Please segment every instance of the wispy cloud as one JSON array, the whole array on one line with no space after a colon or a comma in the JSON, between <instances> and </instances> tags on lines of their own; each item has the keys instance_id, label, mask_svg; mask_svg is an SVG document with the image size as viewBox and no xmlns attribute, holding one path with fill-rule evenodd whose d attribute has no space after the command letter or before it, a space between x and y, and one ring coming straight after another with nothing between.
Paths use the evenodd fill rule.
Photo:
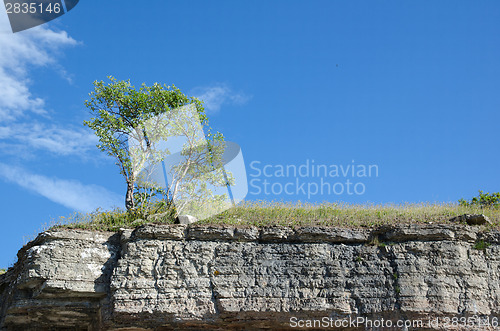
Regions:
<instances>
[{"instance_id":1,"label":"wispy cloud","mask_svg":"<svg viewBox=\"0 0 500 331\"><path fill-rule=\"evenodd\" d=\"M9 31L9 25L7 15L5 11L0 10L0 122L12 121L30 112L41 114L45 113L43 99L32 94L29 87L31 82L28 77L28 68L52 65L59 69L56 60L57 53L62 47L74 45L78 43L64 31L57 32L43 26L38 27L14 34Z\"/></svg>"},{"instance_id":2,"label":"wispy cloud","mask_svg":"<svg viewBox=\"0 0 500 331\"><path fill-rule=\"evenodd\" d=\"M29 147L30 149L43 150L59 155L83 155L89 150L94 147L98 141L97 137L91 132L82 128L65 128L54 126L50 126L39 123L30 123L28 124L15 124L8 126L0 126L0 140L4 140L6 146L10 146L10 150L14 147Z\"/></svg>"},{"instance_id":3,"label":"wispy cloud","mask_svg":"<svg viewBox=\"0 0 500 331\"><path fill-rule=\"evenodd\" d=\"M99 207L106 209L123 205L121 196L97 185L85 185L78 181L74 180L67 180L55 178L51 178L41 175L31 173L21 168L0 163L0 178L19 185L26 189L45 197L54 202L71 209L83 212L89 212L94 210Z\"/></svg>"},{"instance_id":4,"label":"wispy cloud","mask_svg":"<svg viewBox=\"0 0 500 331\"><path fill-rule=\"evenodd\" d=\"M47 151L53 154L64 156L71 155L82 155L95 146L97 139L93 133L88 130L70 125L60 126L47 121L50 117L46 109L45 100L31 91L30 71L36 67L49 67L70 82L70 76L58 62L62 48L79 44L64 31L55 31L44 25L14 34L10 30L6 13L0 9L0 156L19 156L23 151L32 154L37 151ZM62 179L34 173L24 168L7 164L4 157L4 162L0 162L0 180L11 182L61 205L77 211L88 212L100 207L106 209L123 205L121 196L98 185L87 185L75 180Z\"/></svg>"},{"instance_id":5,"label":"wispy cloud","mask_svg":"<svg viewBox=\"0 0 500 331\"><path fill-rule=\"evenodd\" d=\"M5 11L0 11L0 152L7 154L15 154L15 151L29 150L30 155L37 150L43 150L60 155L82 154L95 145L97 141L96 137L90 132L82 128L60 127L53 124L47 125L29 114L46 114L44 99L33 95L30 89L29 71L34 67L49 66L53 69L60 72L63 77L68 80L70 76L57 62L60 49L66 46L76 45L78 43L64 31L53 31L44 25L21 32L13 34L10 30L7 16Z\"/></svg>"},{"instance_id":6,"label":"wispy cloud","mask_svg":"<svg viewBox=\"0 0 500 331\"><path fill-rule=\"evenodd\" d=\"M218 112L222 105L241 105L247 102L250 98L250 97L242 93L235 92L230 88L226 85L222 84L218 84L208 87L198 87L193 89L192 94L204 102L204 106L207 111L212 112Z\"/></svg>"}]
</instances>

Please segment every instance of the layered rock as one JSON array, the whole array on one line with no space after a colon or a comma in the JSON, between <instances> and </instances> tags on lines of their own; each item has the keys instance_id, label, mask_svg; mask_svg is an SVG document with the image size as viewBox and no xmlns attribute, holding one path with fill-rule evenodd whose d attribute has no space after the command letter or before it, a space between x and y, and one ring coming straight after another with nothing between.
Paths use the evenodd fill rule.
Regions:
<instances>
[{"instance_id":1,"label":"layered rock","mask_svg":"<svg viewBox=\"0 0 500 331\"><path fill-rule=\"evenodd\" d=\"M492 324L500 314L500 234L496 231L481 232L479 227L437 224L389 226L375 229L352 229L317 227L288 228L284 227L250 228L189 225L147 225L114 233L73 230L46 231L18 252L18 263L5 274L0 276L0 322L3 328L16 330L63 329L101 330L128 328L211 328L215 329L268 328L292 328L315 319L339 329L364 329L366 325L342 325L336 322L362 317L373 320L391 320L422 321L422 327L439 328L427 323L441 317L439 327L447 328L443 318L480 316Z\"/></svg>"}]
</instances>

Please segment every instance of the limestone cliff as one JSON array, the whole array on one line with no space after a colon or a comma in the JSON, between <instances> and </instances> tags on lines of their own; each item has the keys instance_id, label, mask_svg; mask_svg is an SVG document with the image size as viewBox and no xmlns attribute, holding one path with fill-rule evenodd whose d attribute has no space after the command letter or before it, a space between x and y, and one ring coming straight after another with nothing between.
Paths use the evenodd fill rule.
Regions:
<instances>
[{"instance_id":1,"label":"limestone cliff","mask_svg":"<svg viewBox=\"0 0 500 331\"><path fill-rule=\"evenodd\" d=\"M500 233L466 225L435 224L390 226L374 229L350 229L319 227L288 228L284 227L249 228L190 225L148 225L115 233L68 230L46 231L19 251L17 263L0 277L0 326L9 330L72 329L90 330L137 329L256 329L260 328L285 329L329 319L331 329L364 329L367 325L340 325L341 321L363 317L376 322L383 318L392 322L422 320L423 326L412 329L446 327L429 324L435 317L446 323L445 317L470 318L477 315L493 325L500 312ZM487 329L484 325L464 329Z\"/></svg>"}]
</instances>

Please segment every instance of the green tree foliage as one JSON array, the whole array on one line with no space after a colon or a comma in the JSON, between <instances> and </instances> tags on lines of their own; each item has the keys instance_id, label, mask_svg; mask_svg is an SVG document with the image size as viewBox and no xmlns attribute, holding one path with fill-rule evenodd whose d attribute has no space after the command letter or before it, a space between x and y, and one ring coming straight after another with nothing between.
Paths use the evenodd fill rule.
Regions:
<instances>
[{"instance_id":1,"label":"green tree foliage","mask_svg":"<svg viewBox=\"0 0 500 331\"><path fill-rule=\"evenodd\" d=\"M162 132L151 130L151 123L165 114L175 114L174 110L187 106L193 107L197 116L197 123L201 123L206 136L209 151L213 151L223 144L223 136L219 133L212 134L208 125L208 120L201 102L197 98L185 96L177 87L163 85L156 83L151 86L142 85L138 90L128 81L119 81L110 76L108 84L102 81L94 81L94 90L89 94L90 98L85 104L93 117L83 124L93 130L99 139L98 148L102 151L115 158L116 163L125 179L127 186L125 201L125 205L128 211L136 211L137 207L150 203L151 198L158 196L165 198L156 200L160 205L171 207L171 203L177 192L156 186L138 185L141 170L152 160L161 161L161 156L155 155L153 143L159 139L166 139L175 132L164 130ZM136 147L143 150L139 158L131 155L129 145L131 137L140 142ZM186 166L180 170L185 174L197 170L192 166ZM209 158L214 161L213 152ZM196 150L192 146L189 150Z\"/></svg>"},{"instance_id":2,"label":"green tree foliage","mask_svg":"<svg viewBox=\"0 0 500 331\"><path fill-rule=\"evenodd\" d=\"M459 204L463 206L475 206L492 208L496 208L500 207L500 192L492 193L488 193L490 192L485 193L479 189L479 193L477 197L473 197L470 201L464 199L460 199Z\"/></svg>"}]
</instances>

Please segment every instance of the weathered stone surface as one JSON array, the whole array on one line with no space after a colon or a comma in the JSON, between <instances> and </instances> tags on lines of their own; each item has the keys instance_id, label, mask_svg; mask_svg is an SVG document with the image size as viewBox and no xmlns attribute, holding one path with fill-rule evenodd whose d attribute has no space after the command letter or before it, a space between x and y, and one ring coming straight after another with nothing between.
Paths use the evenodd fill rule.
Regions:
<instances>
[{"instance_id":1,"label":"weathered stone surface","mask_svg":"<svg viewBox=\"0 0 500 331\"><path fill-rule=\"evenodd\" d=\"M265 242L285 242L293 240L295 232L292 228L281 226L272 226L270 227L265 227L261 229L260 235L260 239Z\"/></svg>"},{"instance_id":2,"label":"weathered stone surface","mask_svg":"<svg viewBox=\"0 0 500 331\"><path fill-rule=\"evenodd\" d=\"M18 261L0 280L0 325L9 329L41 329L49 326L57 328L100 328L102 317L101 310L108 305L110 297L109 287L111 274L119 254L119 234L98 232L69 230L63 231L44 232L36 239L21 249L18 254Z\"/></svg>"},{"instance_id":3,"label":"weathered stone surface","mask_svg":"<svg viewBox=\"0 0 500 331\"><path fill-rule=\"evenodd\" d=\"M300 242L314 242L337 243L364 243L369 239L370 235L370 230L364 229L351 229L341 228L319 227L315 227L309 226L296 229L295 239Z\"/></svg>"},{"instance_id":4,"label":"weathered stone surface","mask_svg":"<svg viewBox=\"0 0 500 331\"><path fill-rule=\"evenodd\" d=\"M220 240L232 240L234 237L234 231L235 231L234 227L229 226L190 226L188 232L187 239L196 240L211 240L215 241Z\"/></svg>"},{"instance_id":5,"label":"weathered stone surface","mask_svg":"<svg viewBox=\"0 0 500 331\"><path fill-rule=\"evenodd\" d=\"M291 328L290 317L306 319L329 317L334 319L359 317L414 320L441 317L467 317L475 315L491 318L500 316L500 235L499 231L481 232L480 228L463 225L434 224L389 226L376 229L350 229L319 227L270 227L266 228L222 226L184 225L144 225L134 229L122 229L120 234L71 230L45 232L18 252L18 263L5 274L0 276L0 326L14 330L67 329L97 330L162 328L225 329ZM475 240L483 240L492 244L483 251L474 249Z\"/></svg>"},{"instance_id":6,"label":"weathered stone surface","mask_svg":"<svg viewBox=\"0 0 500 331\"><path fill-rule=\"evenodd\" d=\"M474 241L477 239L477 234L479 230L475 227L464 226L451 224L404 224L406 225L394 226L384 226L375 231L374 234L380 233L379 236L385 241L393 242L410 241L436 241L451 240Z\"/></svg>"},{"instance_id":7,"label":"weathered stone surface","mask_svg":"<svg viewBox=\"0 0 500 331\"><path fill-rule=\"evenodd\" d=\"M178 215L176 219L176 224L180 224L187 225L197 222L198 220L196 217L188 215Z\"/></svg>"},{"instance_id":8,"label":"weathered stone surface","mask_svg":"<svg viewBox=\"0 0 500 331\"><path fill-rule=\"evenodd\" d=\"M133 233L135 238L150 239L178 240L184 239L186 234L187 226L185 225L173 225L169 226L150 224L138 227ZM130 236L132 235L132 231L130 231Z\"/></svg>"},{"instance_id":9,"label":"weathered stone surface","mask_svg":"<svg viewBox=\"0 0 500 331\"><path fill-rule=\"evenodd\" d=\"M260 235L259 230L257 227L253 227L247 228L242 227L240 228L235 228L233 238L238 241L256 241L258 240Z\"/></svg>"},{"instance_id":10,"label":"weathered stone surface","mask_svg":"<svg viewBox=\"0 0 500 331\"><path fill-rule=\"evenodd\" d=\"M451 222L463 222L469 225L482 225L487 224L491 225L492 224L488 217L486 215L480 214L464 214L450 219Z\"/></svg>"}]
</instances>

